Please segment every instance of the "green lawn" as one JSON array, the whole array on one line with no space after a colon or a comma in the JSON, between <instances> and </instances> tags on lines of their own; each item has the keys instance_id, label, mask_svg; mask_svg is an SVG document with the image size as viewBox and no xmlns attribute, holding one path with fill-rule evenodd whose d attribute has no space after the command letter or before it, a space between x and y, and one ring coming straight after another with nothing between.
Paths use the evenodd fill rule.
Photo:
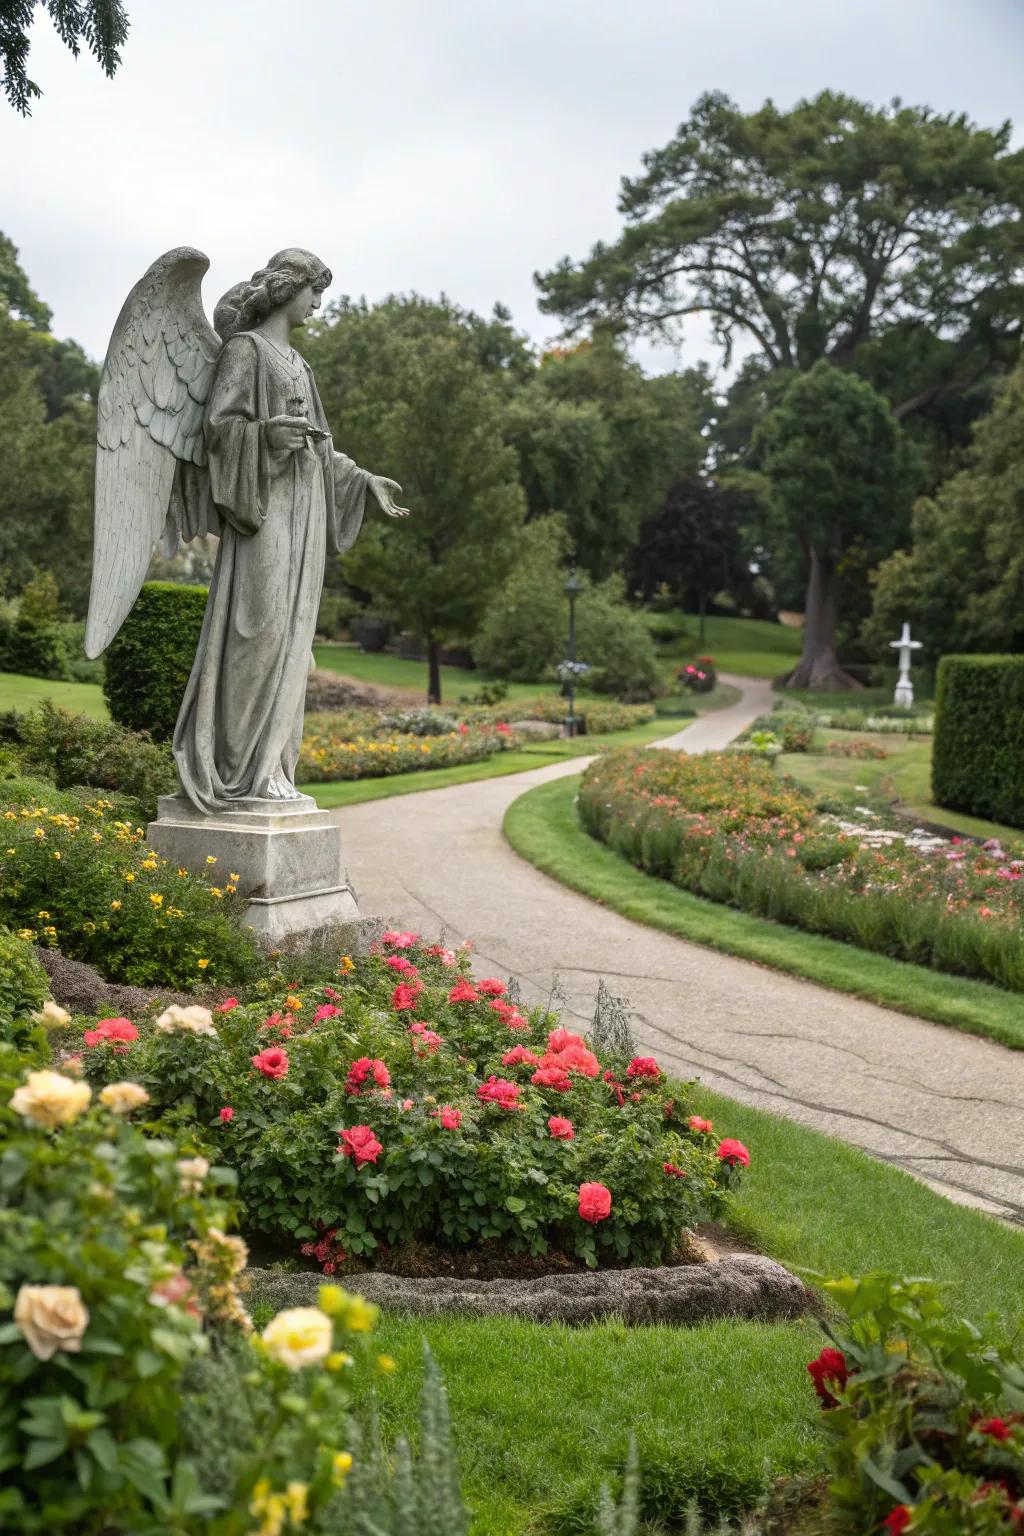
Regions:
<instances>
[{"instance_id":1,"label":"green lawn","mask_svg":"<svg viewBox=\"0 0 1024 1536\"><path fill-rule=\"evenodd\" d=\"M58 707L74 713L82 713L97 719L109 718L101 687L97 684L63 682L17 674L0 672L0 711L14 709L25 713L48 699Z\"/></svg>"},{"instance_id":2,"label":"green lawn","mask_svg":"<svg viewBox=\"0 0 1024 1536\"><path fill-rule=\"evenodd\" d=\"M685 624L685 632L675 640L658 643L659 655L676 666L700 654L713 656L718 671L756 678L775 678L792 669L801 652L802 641L801 632L775 622L717 616L709 616L705 622L705 640L698 643L699 618L690 616L656 614L648 616L652 625Z\"/></svg>"},{"instance_id":3,"label":"green lawn","mask_svg":"<svg viewBox=\"0 0 1024 1536\"><path fill-rule=\"evenodd\" d=\"M825 729L815 732L816 745L831 740L870 739L890 753L887 759L863 760L819 755L815 753L785 753L777 759L779 769L816 793L865 803L898 801L911 815L973 836L998 838L1011 843L1024 839L1022 830L951 811L937 805L931 798L931 737L906 738L899 735L839 732Z\"/></svg>"},{"instance_id":4,"label":"green lawn","mask_svg":"<svg viewBox=\"0 0 1024 1536\"><path fill-rule=\"evenodd\" d=\"M421 693L425 701L427 688L427 665L425 661L408 661L388 652L363 652L354 644L333 644L317 643L313 649L317 666L368 683L405 689ZM475 694L488 680L483 673L460 668L441 667L441 687L443 703L457 703L461 695ZM535 696L539 693L556 691L553 685L533 683L508 683L509 699Z\"/></svg>"},{"instance_id":5,"label":"green lawn","mask_svg":"<svg viewBox=\"0 0 1024 1536\"><path fill-rule=\"evenodd\" d=\"M1017 1049L1024 1049L1024 998L981 982L936 972L716 904L645 873L580 829L574 803L579 780L574 775L530 790L508 809L504 832L516 852L554 878L630 918L684 938L916 1016L990 1038Z\"/></svg>"}]
</instances>

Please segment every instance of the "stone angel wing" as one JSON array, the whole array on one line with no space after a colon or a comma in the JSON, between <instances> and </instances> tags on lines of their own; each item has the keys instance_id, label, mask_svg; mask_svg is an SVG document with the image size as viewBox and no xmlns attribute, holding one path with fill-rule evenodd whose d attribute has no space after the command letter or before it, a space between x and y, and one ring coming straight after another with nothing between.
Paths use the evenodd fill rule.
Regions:
<instances>
[{"instance_id":1,"label":"stone angel wing","mask_svg":"<svg viewBox=\"0 0 1024 1536\"><path fill-rule=\"evenodd\" d=\"M169 553L177 547L177 539L220 530L210 495L202 419L222 342L205 317L200 286L210 260L198 250L181 246L158 258L128 295L116 323L105 359L98 399L93 570L85 646L87 656L95 659L113 639L138 596L156 543L166 526Z\"/></svg>"}]
</instances>

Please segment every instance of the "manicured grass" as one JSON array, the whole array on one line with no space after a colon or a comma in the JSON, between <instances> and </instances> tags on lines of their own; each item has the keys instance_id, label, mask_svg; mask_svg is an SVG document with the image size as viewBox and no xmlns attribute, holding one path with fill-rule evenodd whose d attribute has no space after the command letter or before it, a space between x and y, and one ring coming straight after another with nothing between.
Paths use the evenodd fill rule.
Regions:
<instances>
[{"instance_id":1,"label":"manicured grass","mask_svg":"<svg viewBox=\"0 0 1024 1536\"><path fill-rule=\"evenodd\" d=\"M659 654L677 662L689 660L699 654L713 656L717 671L758 678L775 678L791 670L802 651L802 632L774 622L716 616L709 616L705 622L705 640L698 643L699 618L686 616L686 633L676 642L659 644ZM651 616L653 622L664 622L672 617L668 615Z\"/></svg>"},{"instance_id":2,"label":"manicured grass","mask_svg":"<svg viewBox=\"0 0 1024 1536\"><path fill-rule=\"evenodd\" d=\"M99 684L64 682L9 673L0 673L0 711L14 709L24 713L48 700L58 707L73 713L81 713L104 721L110 717Z\"/></svg>"},{"instance_id":3,"label":"manicured grass","mask_svg":"<svg viewBox=\"0 0 1024 1536\"><path fill-rule=\"evenodd\" d=\"M937 805L931 798L931 737L906 738L888 733L845 733L824 729L815 733L816 745L831 740L868 739L881 745L890 755L885 759L850 759L798 753L782 754L777 760L779 769L818 794L858 800L898 801L911 815L970 835L1012 843L1024 840L1022 830L958 813Z\"/></svg>"},{"instance_id":4,"label":"manicured grass","mask_svg":"<svg viewBox=\"0 0 1024 1536\"><path fill-rule=\"evenodd\" d=\"M932 971L712 903L639 870L580 829L574 805L578 780L574 775L530 790L510 807L503 823L506 837L517 852L550 876L632 919L684 938L903 1012L1024 1049L1024 998L983 983Z\"/></svg>"},{"instance_id":5,"label":"manicured grass","mask_svg":"<svg viewBox=\"0 0 1024 1536\"><path fill-rule=\"evenodd\" d=\"M389 652L363 652L355 644L319 644L314 645L314 656L318 667L373 684L404 689L422 694L425 702L427 689L427 662L405 660ZM476 694L488 680L482 673L454 667L441 667L441 689L443 702L455 704L461 695ZM507 685L509 699L535 696L539 693L556 692L554 686L535 683L511 683Z\"/></svg>"}]
</instances>

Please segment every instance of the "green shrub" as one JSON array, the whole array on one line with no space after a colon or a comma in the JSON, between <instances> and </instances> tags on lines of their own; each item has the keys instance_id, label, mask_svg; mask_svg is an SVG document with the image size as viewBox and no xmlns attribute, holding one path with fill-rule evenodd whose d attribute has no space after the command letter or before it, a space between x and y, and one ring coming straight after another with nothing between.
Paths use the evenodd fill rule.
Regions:
<instances>
[{"instance_id":1,"label":"green shrub","mask_svg":"<svg viewBox=\"0 0 1024 1536\"><path fill-rule=\"evenodd\" d=\"M825 1283L825 1291L846 1316L827 1330L832 1344L808 1367L822 1403L831 1474L829 1489L831 1512L838 1529L864 1531L911 1529L926 1536L992 1536L1024 1527L1024 1357L1019 1348L995 1343L966 1321L949 1316L939 1287L928 1281L877 1273L858 1279L849 1277Z\"/></svg>"},{"instance_id":2,"label":"green shrub","mask_svg":"<svg viewBox=\"0 0 1024 1536\"><path fill-rule=\"evenodd\" d=\"M219 887L174 868L143 843L143 828L117 818L109 801L83 798L77 812L53 810L49 785L44 787L45 798L36 805L21 804L17 795L4 799L5 784L0 783L0 825L3 829L3 850L0 856L0 920L26 937L90 964L111 980L144 986L189 987L202 980L234 985L254 976L261 968L255 938L241 924L241 913L226 870Z\"/></svg>"},{"instance_id":3,"label":"green shrub","mask_svg":"<svg viewBox=\"0 0 1024 1536\"><path fill-rule=\"evenodd\" d=\"M264 1330L261 1348L251 1342L236 1279L247 1258L245 1244L227 1235L233 1175L200 1156L181 1134L149 1138L131 1120L133 1083L120 1081L120 1092L90 1101L89 1085L58 1073L23 1074L14 1051L0 1046L0 1133L6 1150L0 1196L0 1393L10 1408L0 1419L0 1453L4 1469L0 1525L28 1536L174 1532L178 1536L244 1536L305 1528L320 1533L370 1529L349 1519L352 1496L345 1485L358 1443L348 1423L349 1410L371 1391L373 1307L336 1287L324 1287L312 1315L279 1314ZM381 1508L389 1510L396 1491L418 1510L428 1497L449 1516L453 1533L465 1529L454 1480L443 1395L435 1372L427 1385L422 1459L413 1469L406 1451L400 1481L370 1444L363 1449L358 1507L364 1511L373 1478ZM388 1519L382 1532L410 1529Z\"/></svg>"},{"instance_id":4,"label":"green shrub","mask_svg":"<svg viewBox=\"0 0 1024 1536\"><path fill-rule=\"evenodd\" d=\"M130 797L138 808L133 814L145 822L155 817L158 795L174 793L179 783L169 745L154 743L147 734L130 731L114 723L97 721L83 715L72 715L47 702L27 714L4 717L4 734L12 738L24 772L52 780L60 789L79 784Z\"/></svg>"},{"instance_id":5,"label":"green shrub","mask_svg":"<svg viewBox=\"0 0 1024 1536\"><path fill-rule=\"evenodd\" d=\"M30 942L17 936L4 927L0 927L0 1040L19 1040L31 1030L29 1014L40 1009L49 992L48 978Z\"/></svg>"},{"instance_id":6,"label":"green shrub","mask_svg":"<svg viewBox=\"0 0 1024 1536\"><path fill-rule=\"evenodd\" d=\"M932 793L936 804L1015 827L1024 827L1024 656L944 656L938 667L932 766Z\"/></svg>"},{"instance_id":7,"label":"green shrub","mask_svg":"<svg viewBox=\"0 0 1024 1536\"><path fill-rule=\"evenodd\" d=\"M0 619L0 671L4 671L56 680L66 681L71 678L69 657L61 627L54 623L39 626L20 620L12 622Z\"/></svg>"},{"instance_id":8,"label":"green shrub","mask_svg":"<svg viewBox=\"0 0 1024 1536\"><path fill-rule=\"evenodd\" d=\"M637 701L653 698L663 689L656 649L642 615L624 601L622 580L616 576L584 593L578 607L578 657L592 668L586 678L587 687L599 693L613 694L621 699Z\"/></svg>"},{"instance_id":9,"label":"green shrub","mask_svg":"<svg viewBox=\"0 0 1024 1536\"><path fill-rule=\"evenodd\" d=\"M554 676L554 670L565 655L568 609L564 588L566 577L563 562L568 550L568 537L563 518L555 516L530 522L521 532L516 560L501 586L494 592L472 646L474 659L480 670L495 677L515 681L535 681Z\"/></svg>"},{"instance_id":10,"label":"green shrub","mask_svg":"<svg viewBox=\"0 0 1024 1536\"><path fill-rule=\"evenodd\" d=\"M435 945L417 948L414 935L385 932L382 952L342 966L340 978L263 1003L223 1007L205 1033L143 1026L126 1059L101 1040L86 1050L86 1070L94 1083L130 1068L151 1094L153 1113L193 1120L209 1155L236 1169L248 1229L315 1256L326 1266L417 1241L460 1251L495 1242L508 1252L567 1254L586 1263L660 1263L675 1251L684 1228L720 1211L736 1171L710 1131L690 1128L686 1088L667 1079L652 1059L593 1053L542 1009L527 1015L503 998L501 981L469 985L452 952ZM611 1208L595 1215L582 1191L589 1183L610 1192Z\"/></svg>"},{"instance_id":11,"label":"green shrub","mask_svg":"<svg viewBox=\"0 0 1024 1536\"><path fill-rule=\"evenodd\" d=\"M595 735L630 729L650 721L656 716L652 704L626 704L607 699L596 699L584 696L576 699L576 716L586 734ZM473 706L462 711L464 720L470 723L481 722L540 720L560 724L565 720L566 700L557 694L545 694L530 698L519 698L496 707Z\"/></svg>"},{"instance_id":12,"label":"green shrub","mask_svg":"<svg viewBox=\"0 0 1024 1536\"><path fill-rule=\"evenodd\" d=\"M148 731L158 742L171 739L198 644L206 604L207 588L164 582L145 583L133 609L106 652L104 692L113 720L136 731Z\"/></svg>"}]
</instances>

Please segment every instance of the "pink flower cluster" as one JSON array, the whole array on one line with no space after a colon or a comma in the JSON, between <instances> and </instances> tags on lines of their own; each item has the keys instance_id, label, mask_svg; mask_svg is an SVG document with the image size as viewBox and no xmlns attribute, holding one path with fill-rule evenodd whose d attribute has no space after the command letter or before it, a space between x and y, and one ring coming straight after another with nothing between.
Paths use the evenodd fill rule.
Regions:
<instances>
[{"instance_id":1,"label":"pink flower cluster","mask_svg":"<svg viewBox=\"0 0 1024 1536\"><path fill-rule=\"evenodd\" d=\"M353 1062L346 1077L346 1092L352 1096L358 1096L367 1085L371 1091L375 1087L388 1090L391 1082L390 1074L386 1065L381 1059L362 1057Z\"/></svg>"},{"instance_id":2,"label":"pink flower cluster","mask_svg":"<svg viewBox=\"0 0 1024 1536\"><path fill-rule=\"evenodd\" d=\"M114 1052L120 1054L126 1053L129 1044L137 1039L139 1031L130 1020L123 1018L109 1018L99 1021L93 1029L85 1030L83 1034L84 1043L91 1049L104 1043L110 1043Z\"/></svg>"}]
</instances>

